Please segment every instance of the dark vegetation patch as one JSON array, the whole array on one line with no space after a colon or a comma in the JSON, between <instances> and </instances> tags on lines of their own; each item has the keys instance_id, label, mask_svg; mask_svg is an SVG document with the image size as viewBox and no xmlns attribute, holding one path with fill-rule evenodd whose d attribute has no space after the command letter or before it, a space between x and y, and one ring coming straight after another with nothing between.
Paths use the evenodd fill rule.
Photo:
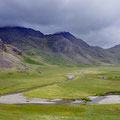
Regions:
<instances>
[{"instance_id":1,"label":"dark vegetation patch","mask_svg":"<svg viewBox=\"0 0 120 120\"><path fill-rule=\"evenodd\" d=\"M25 61L27 63L37 65L43 65L40 63L35 61L30 59L31 58L26 58Z\"/></svg>"},{"instance_id":2,"label":"dark vegetation patch","mask_svg":"<svg viewBox=\"0 0 120 120\"><path fill-rule=\"evenodd\" d=\"M113 92L108 92L104 94L103 95L103 96L112 95L120 95L120 91L111 91Z\"/></svg>"},{"instance_id":3,"label":"dark vegetation patch","mask_svg":"<svg viewBox=\"0 0 120 120\"><path fill-rule=\"evenodd\" d=\"M90 98L85 98L87 97L83 98L82 97L82 101L84 101L86 103L92 101Z\"/></svg>"}]
</instances>

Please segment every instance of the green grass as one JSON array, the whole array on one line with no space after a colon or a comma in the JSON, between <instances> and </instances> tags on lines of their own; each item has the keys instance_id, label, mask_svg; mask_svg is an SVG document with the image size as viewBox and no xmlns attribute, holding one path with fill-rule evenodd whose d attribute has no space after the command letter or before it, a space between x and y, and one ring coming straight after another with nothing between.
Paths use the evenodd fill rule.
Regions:
<instances>
[{"instance_id":1,"label":"green grass","mask_svg":"<svg viewBox=\"0 0 120 120\"><path fill-rule=\"evenodd\" d=\"M64 68L56 67L49 67L42 66L38 68L34 67L31 67L33 68L27 71L22 72L24 73L18 73L19 70L15 69L11 69L0 71L0 95L9 93L21 90L24 90L30 88L35 88L35 87L47 85L61 81L67 80L67 77L64 75L70 74L75 72L77 70L74 68L66 68L62 67ZM13 75L10 75L9 72L13 72ZM39 71L42 73L41 75L39 72Z\"/></svg>"},{"instance_id":2,"label":"green grass","mask_svg":"<svg viewBox=\"0 0 120 120\"><path fill-rule=\"evenodd\" d=\"M52 99L56 98L73 99L78 99L82 98L86 101L89 101L89 99L86 99L86 96L93 95L101 95L107 92L114 91L120 91L120 86L119 88L120 82L120 71L119 66L117 67L113 66L101 67L82 68L73 67L69 67L41 66L39 67L36 65L29 70L22 73L17 73L18 69L12 69L0 71L0 95L8 93L35 87L46 85L60 81L63 81L67 79L65 76L66 75L72 74L77 75L75 79L71 81L62 83L56 85L38 89L34 90L24 93L27 97L44 98ZM92 105L70 106L50 106L30 105L0 105L0 120L120 120L120 104L113 104L111 105ZM7 73L12 71L14 75L10 75ZM78 72L82 72L84 74L79 74ZM100 78L105 77L105 80ZM42 74L39 73L40 70Z\"/></svg>"},{"instance_id":3,"label":"green grass","mask_svg":"<svg viewBox=\"0 0 120 120\"><path fill-rule=\"evenodd\" d=\"M0 95L5 94L12 92L23 90L31 88L35 88L35 87L47 85L61 81L63 81L67 79L68 78L64 76L66 75L71 74L77 75L75 79L71 81L62 83L56 85L38 89L34 90L24 93L24 95L28 97L54 99L54 98L73 99L77 99L84 98L90 95L102 95L107 92L118 91L120 91L120 86L119 88L120 82L120 74L119 76L120 71L119 67L111 67L113 66L107 67L96 67L88 68L64 67L42 66L40 67L31 67L34 69L31 69L22 73L17 73L18 69L13 69L0 71ZM9 71L13 71L13 75L9 75ZM80 71L84 73L81 75L77 72ZM105 79L101 79L104 75ZM42 74L39 73L40 70Z\"/></svg>"},{"instance_id":4,"label":"green grass","mask_svg":"<svg viewBox=\"0 0 120 120\"><path fill-rule=\"evenodd\" d=\"M26 62L31 64L32 62L32 65L35 61L35 65L36 63L38 64L42 63L40 64L46 64L62 67L87 67L91 66L87 64L78 63L71 61L67 59L65 59L62 57L60 56L62 55L56 54L52 54L52 55L48 53L47 53L44 51L40 49L39 50L34 48L30 48L30 49L27 53L28 57L29 56L27 60L26 58ZM31 57L32 55L32 59L29 59L29 57ZM37 58L35 59L33 58ZM34 60L34 62L32 61Z\"/></svg>"},{"instance_id":5,"label":"green grass","mask_svg":"<svg viewBox=\"0 0 120 120\"><path fill-rule=\"evenodd\" d=\"M35 65L43 65L40 63L35 61L30 59L31 58L26 58L25 61L27 63Z\"/></svg>"},{"instance_id":6,"label":"green grass","mask_svg":"<svg viewBox=\"0 0 120 120\"><path fill-rule=\"evenodd\" d=\"M115 104L117 105L97 105L89 106L85 105L79 106L49 106L31 105L0 105L0 120L120 120L120 104Z\"/></svg>"},{"instance_id":7,"label":"green grass","mask_svg":"<svg viewBox=\"0 0 120 120\"><path fill-rule=\"evenodd\" d=\"M68 82L61 83L56 85L47 87L34 90L24 93L25 96L33 98L39 98L54 99L58 98L65 99L77 99L84 98L90 95L102 95L107 92L116 91L120 91L120 74L119 76L120 71L119 67L111 67L113 68L105 67L97 67L93 68L88 68L81 70L83 73L82 75L76 74L77 77L73 80ZM105 79L102 79L102 77L105 77Z\"/></svg>"}]
</instances>

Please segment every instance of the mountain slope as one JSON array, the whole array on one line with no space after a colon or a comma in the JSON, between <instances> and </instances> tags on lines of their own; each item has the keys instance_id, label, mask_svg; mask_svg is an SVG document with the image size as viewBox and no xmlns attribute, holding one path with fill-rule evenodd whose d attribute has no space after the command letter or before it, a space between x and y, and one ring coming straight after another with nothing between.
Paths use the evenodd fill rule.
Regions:
<instances>
[{"instance_id":1,"label":"mountain slope","mask_svg":"<svg viewBox=\"0 0 120 120\"><path fill-rule=\"evenodd\" d=\"M80 51L84 54L82 56L86 57L84 56L86 55L90 57L87 59L93 58L91 59L96 59L102 62L108 63L112 63L119 62L119 61L116 57L115 55L114 55L110 52L106 50L96 46L96 47L88 45L87 43L82 40L75 37L70 33L68 32L63 32L59 33L55 33L55 35L59 35L63 36L71 42L76 45L80 47L78 48L82 48L78 50Z\"/></svg>"},{"instance_id":2,"label":"mountain slope","mask_svg":"<svg viewBox=\"0 0 120 120\"><path fill-rule=\"evenodd\" d=\"M22 60L23 62L23 60L21 56L22 54L23 53L16 48L11 46L5 45L1 39L0 40L0 68L10 68L14 67L23 66Z\"/></svg>"},{"instance_id":3,"label":"mountain slope","mask_svg":"<svg viewBox=\"0 0 120 120\"><path fill-rule=\"evenodd\" d=\"M108 51L112 54L114 54L117 58L119 62L120 60L120 45L117 45L113 47L106 50Z\"/></svg>"},{"instance_id":4,"label":"mountain slope","mask_svg":"<svg viewBox=\"0 0 120 120\"><path fill-rule=\"evenodd\" d=\"M29 28L17 27L3 27L5 28L0 28L0 37L4 42L5 43L14 46L23 51L24 51L24 53L30 56L34 56L31 58L35 58L37 55L39 58L37 61L40 59L49 63L56 64L60 64L66 63L64 64L71 63L69 64L73 63L75 64L78 63L90 64L107 63L119 63L120 61L117 56L108 50L103 49L99 47L94 47L89 45L85 42L84 41L73 36L71 33L67 32L56 33L52 35L45 35L42 33Z\"/></svg>"}]
</instances>

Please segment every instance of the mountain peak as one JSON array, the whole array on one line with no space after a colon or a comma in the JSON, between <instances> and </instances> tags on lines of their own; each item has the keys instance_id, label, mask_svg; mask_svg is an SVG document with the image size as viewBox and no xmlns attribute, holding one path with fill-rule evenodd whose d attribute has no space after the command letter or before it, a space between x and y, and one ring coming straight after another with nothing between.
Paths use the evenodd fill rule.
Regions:
<instances>
[{"instance_id":1,"label":"mountain peak","mask_svg":"<svg viewBox=\"0 0 120 120\"><path fill-rule=\"evenodd\" d=\"M23 37L28 36L38 37L42 37L45 35L39 31L29 28L22 27L18 26L6 26L4 27L0 27L0 32L14 33L19 33L20 35L21 36L25 36Z\"/></svg>"},{"instance_id":2,"label":"mountain peak","mask_svg":"<svg viewBox=\"0 0 120 120\"><path fill-rule=\"evenodd\" d=\"M59 32L52 35L60 35L71 41L72 41L77 38L69 32Z\"/></svg>"},{"instance_id":3,"label":"mountain peak","mask_svg":"<svg viewBox=\"0 0 120 120\"><path fill-rule=\"evenodd\" d=\"M69 32L58 32L53 35L61 35L67 38L70 37L75 37Z\"/></svg>"}]
</instances>

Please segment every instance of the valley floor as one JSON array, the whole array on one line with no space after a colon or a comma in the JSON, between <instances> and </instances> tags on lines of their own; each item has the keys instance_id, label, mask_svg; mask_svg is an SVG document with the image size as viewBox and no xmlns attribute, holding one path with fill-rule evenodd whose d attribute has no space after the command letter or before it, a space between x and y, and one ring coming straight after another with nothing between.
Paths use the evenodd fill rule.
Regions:
<instances>
[{"instance_id":1,"label":"valley floor","mask_svg":"<svg viewBox=\"0 0 120 120\"><path fill-rule=\"evenodd\" d=\"M74 74L76 77L71 81L62 83L54 85L55 86L42 87L44 88L37 89L30 91L24 93L23 95L30 98L35 98L52 99L76 99L85 98L92 95L93 96L100 96L108 92L119 91L120 91L120 71L119 67L95 67L91 68L85 68L77 70L71 74Z\"/></svg>"},{"instance_id":2,"label":"valley floor","mask_svg":"<svg viewBox=\"0 0 120 120\"><path fill-rule=\"evenodd\" d=\"M89 102L88 96L93 95L101 96L107 93L108 95L115 91L114 95L119 95L120 93L120 71L119 66L115 66L95 67L90 67L86 68L80 67L82 68L75 67L71 68L61 67L52 67L54 66L44 67L46 66L37 67L36 66L31 69L26 70L22 69L12 69L0 71L0 95L2 95L19 91L23 91L28 89L32 89L30 91L26 91L26 92L22 94L30 99L35 98L49 99L49 100L53 99L76 100L81 100L79 99L88 100ZM29 105L2 105L1 103L0 108L0 120L57 120L55 119L62 120L94 120L120 120L120 104L102 105L94 105L68 106L62 105L64 106L51 106ZM66 82L62 82L66 80L68 75L74 75L76 76L72 81ZM59 81L59 84L57 84L50 86L39 88L38 87L44 86L56 83L58 83ZM33 88L37 88L38 89L33 89Z\"/></svg>"}]
</instances>

